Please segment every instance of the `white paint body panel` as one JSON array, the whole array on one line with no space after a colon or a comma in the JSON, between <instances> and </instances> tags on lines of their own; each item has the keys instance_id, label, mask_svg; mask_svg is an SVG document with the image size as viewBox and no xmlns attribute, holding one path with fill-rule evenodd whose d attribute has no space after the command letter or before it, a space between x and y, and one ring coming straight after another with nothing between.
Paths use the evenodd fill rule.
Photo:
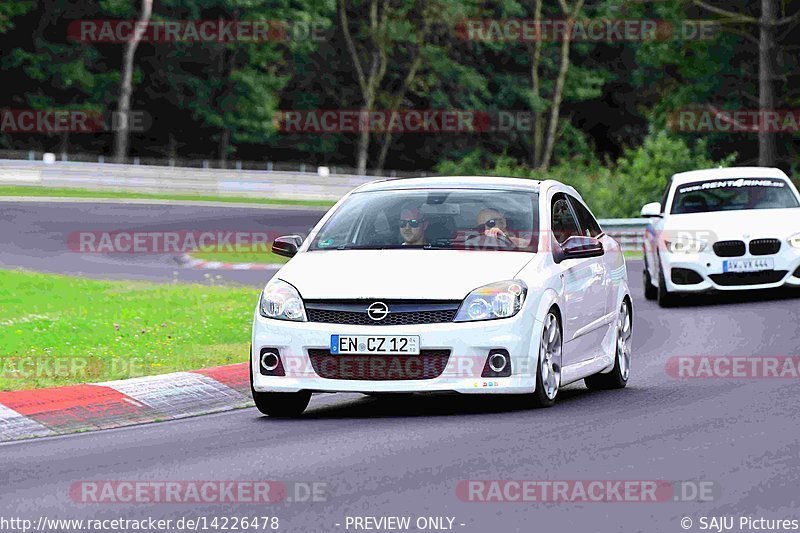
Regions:
<instances>
[{"instance_id":1,"label":"white paint body panel","mask_svg":"<svg viewBox=\"0 0 800 533\"><path fill-rule=\"evenodd\" d=\"M254 313L251 362L254 390L261 392L295 392L301 390L333 392L399 392L528 393L534 391L539 342L547 313L554 305L560 309L564 329L562 385L614 367L615 319L624 298L630 299L624 258L617 243L608 236L601 237L606 251L602 257L555 262L548 248L535 253L503 251L421 250L362 250L306 251L313 238L337 207L347 200L346 196L317 224L297 254L275 276L294 285L303 299L405 299L462 300L474 289L493 282L519 278L529 286L523 308L513 317L491 321L390 326L361 326L275 320ZM452 356L443 374L435 379L392 381L322 379L313 370L307 350L329 348L331 334L419 335L421 349L449 349ZM540 232L550 238L550 199L558 191L582 200L576 190L554 181L541 182L508 178L454 177L380 181L364 185L359 190L395 190L401 188L458 188L524 190L539 193ZM511 356L512 377L501 378L480 378L489 349L505 348ZM279 378L258 373L258 355L263 347L277 347L292 365L285 365L287 375ZM491 387L482 386L487 379L497 383Z\"/></svg>"}]
</instances>

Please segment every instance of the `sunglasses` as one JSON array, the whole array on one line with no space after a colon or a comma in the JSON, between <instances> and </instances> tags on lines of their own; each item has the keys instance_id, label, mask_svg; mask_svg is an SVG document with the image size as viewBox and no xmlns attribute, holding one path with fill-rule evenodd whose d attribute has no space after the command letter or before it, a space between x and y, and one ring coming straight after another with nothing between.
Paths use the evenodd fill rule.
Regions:
<instances>
[{"instance_id":1,"label":"sunglasses","mask_svg":"<svg viewBox=\"0 0 800 533\"><path fill-rule=\"evenodd\" d=\"M403 219L399 219L399 224L400 228L404 228L408 226L412 228L417 228L420 226L421 222L420 220L414 219L407 220Z\"/></svg>"},{"instance_id":2,"label":"sunglasses","mask_svg":"<svg viewBox=\"0 0 800 533\"><path fill-rule=\"evenodd\" d=\"M498 220L502 220L500 219L490 219L480 225L488 229L492 229L498 225Z\"/></svg>"}]
</instances>

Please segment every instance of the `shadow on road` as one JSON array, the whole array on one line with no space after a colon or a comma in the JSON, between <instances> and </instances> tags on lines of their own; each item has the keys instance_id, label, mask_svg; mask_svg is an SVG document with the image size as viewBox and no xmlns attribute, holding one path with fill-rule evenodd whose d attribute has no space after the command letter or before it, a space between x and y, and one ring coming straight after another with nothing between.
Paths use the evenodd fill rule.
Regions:
<instances>
[{"instance_id":1,"label":"shadow on road","mask_svg":"<svg viewBox=\"0 0 800 533\"><path fill-rule=\"evenodd\" d=\"M315 407L313 398L308 411L297 420L367 419L373 418L421 417L478 415L510 413L528 411L532 413L568 415L575 410L585 411L600 407L599 403L608 408L608 402L587 402L579 400L595 399L608 396L612 404L621 400L610 397L624 395L625 399L620 406L630 401L640 401L644 390L632 388L614 391L591 391L579 384L574 384L559 392L556 405L551 408L535 408L530 397L515 395L478 395L436 394L420 395L388 394L380 396L356 398L345 402ZM265 421L285 421L264 416Z\"/></svg>"},{"instance_id":2,"label":"shadow on road","mask_svg":"<svg viewBox=\"0 0 800 533\"><path fill-rule=\"evenodd\" d=\"M718 293L712 293L693 295L681 295L675 299L674 307L703 307L731 305L746 303L751 303L800 299L800 289L794 289L780 288L778 289L767 289L744 291L737 291Z\"/></svg>"},{"instance_id":3,"label":"shadow on road","mask_svg":"<svg viewBox=\"0 0 800 533\"><path fill-rule=\"evenodd\" d=\"M800 288L788 287L780 287L776 289L756 289L745 291L736 291L716 292L697 294L677 294L672 307L708 307L718 305L734 305L738 304L800 299ZM641 273L637 273L637 277L630 280L630 284L641 288L642 282ZM641 297L641 291L637 294Z\"/></svg>"}]
</instances>

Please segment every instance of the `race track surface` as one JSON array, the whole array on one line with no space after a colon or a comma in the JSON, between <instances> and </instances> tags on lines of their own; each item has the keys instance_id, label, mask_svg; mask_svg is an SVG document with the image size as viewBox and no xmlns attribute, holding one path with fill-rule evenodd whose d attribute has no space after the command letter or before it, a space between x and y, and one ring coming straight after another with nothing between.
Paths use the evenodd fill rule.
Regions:
<instances>
[{"instance_id":1,"label":"race track surface","mask_svg":"<svg viewBox=\"0 0 800 533\"><path fill-rule=\"evenodd\" d=\"M210 207L206 206L73 202L16 202L2 201L0 208L0 268L20 267L45 272L83 275L89 277L112 279L136 279L169 282L175 279L182 281L205 282L205 274L220 275L220 281L262 286L273 273L268 271L198 270L182 268L176 260L180 254L150 253L83 253L78 246L69 246L80 232L125 232L131 234L149 232L248 232L281 235L296 233L305 234L324 215L324 210L297 208Z\"/></svg>"},{"instance_id":2,"label":"race track surface","mask_svg":"<svg viewBox=\"0 0 800 533\"><path fill-rule=\"evenodd\" d=\"M693 300L682 307L664 310L643 299L639 281L640 262L628 263L634 294L634 360L628 389L593 393L578 383L561 392L555 408L530 410L522 400L472 397L424 397L396 400L350 395L316 395L304 417L296 420L271 420L250 409L171 422L1 445L0 509L4 515L31 518L163 518L270 515L280 517L280 531L345 531L346 516L455 516L454 530L465 532L603 531L681 532L681 517L694 518L696 531L700 516L796 518L799 445L797 407L800 397L797 379L675 379L665 369L671 356L716 355L797 355L800 338L800 299L769 294ZM83 480L243 480L324 483L327 487L326 501L272 504L215 504L79 503L69 496L70 486ZM468 479L514 480L664 480L714 484L713 502L632 502L468 503L455 494L459 481ZM65 212L56 206L53 222L36 222L30 217L30 246L45 246L41 261L58 248ZM2 231L7 243L9 227L32 214L4 210ZM230 212L205 213L213 225L234 220ZM297 214L290 228L309 224L309 215ZM85 272L90 263L75 259L72 268ZM141 266L141 277L152 275L151 266ZM148 225L152 221L130 219L123 223ZM148 213L156 218L164 213L157 209Z\"/></svg>"}]
</instances>

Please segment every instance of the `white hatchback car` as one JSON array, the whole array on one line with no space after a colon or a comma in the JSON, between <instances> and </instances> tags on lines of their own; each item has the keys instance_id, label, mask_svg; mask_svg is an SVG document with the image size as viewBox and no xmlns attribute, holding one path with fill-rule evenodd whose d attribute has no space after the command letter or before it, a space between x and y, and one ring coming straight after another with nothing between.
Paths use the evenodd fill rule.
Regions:
<instances>
[{"instance_id":1,"label":"white hatchback car","mask_svg":"<svg viewBox=\"0 0 800 533\"><path fill-rule=\"evenodd\" d=\"M788 178L780 169L753 167L702 170L680 173L671 177L661 201L644 205L641 215L650 218L644 242L644 288L647 299L657 299L661 306L673 304L677 293L690 293L800 286L800 194Z\"/></svg>"},{"instance_id":2,"label":"white hatchback car","mask_svg":"<svg viewBox=\"0 0 800 533\"><path fill-rule=\"evenodd\" d=\"M589 388L622 388L628 381L631 358L632 308L624 259L616 242L603 232L576 190L554 181L477 177L442 177L374 181L359 187L337 202L304 240L299 235L277 238L272 251L292 258L265 286L254 314L251 355L252 394L260 412L274 416L301 415L314 392L405 393L457 392L462 393L523 394L534 404L551 406L561 386L583 379Z\"/></svg>"}]
</instances>

